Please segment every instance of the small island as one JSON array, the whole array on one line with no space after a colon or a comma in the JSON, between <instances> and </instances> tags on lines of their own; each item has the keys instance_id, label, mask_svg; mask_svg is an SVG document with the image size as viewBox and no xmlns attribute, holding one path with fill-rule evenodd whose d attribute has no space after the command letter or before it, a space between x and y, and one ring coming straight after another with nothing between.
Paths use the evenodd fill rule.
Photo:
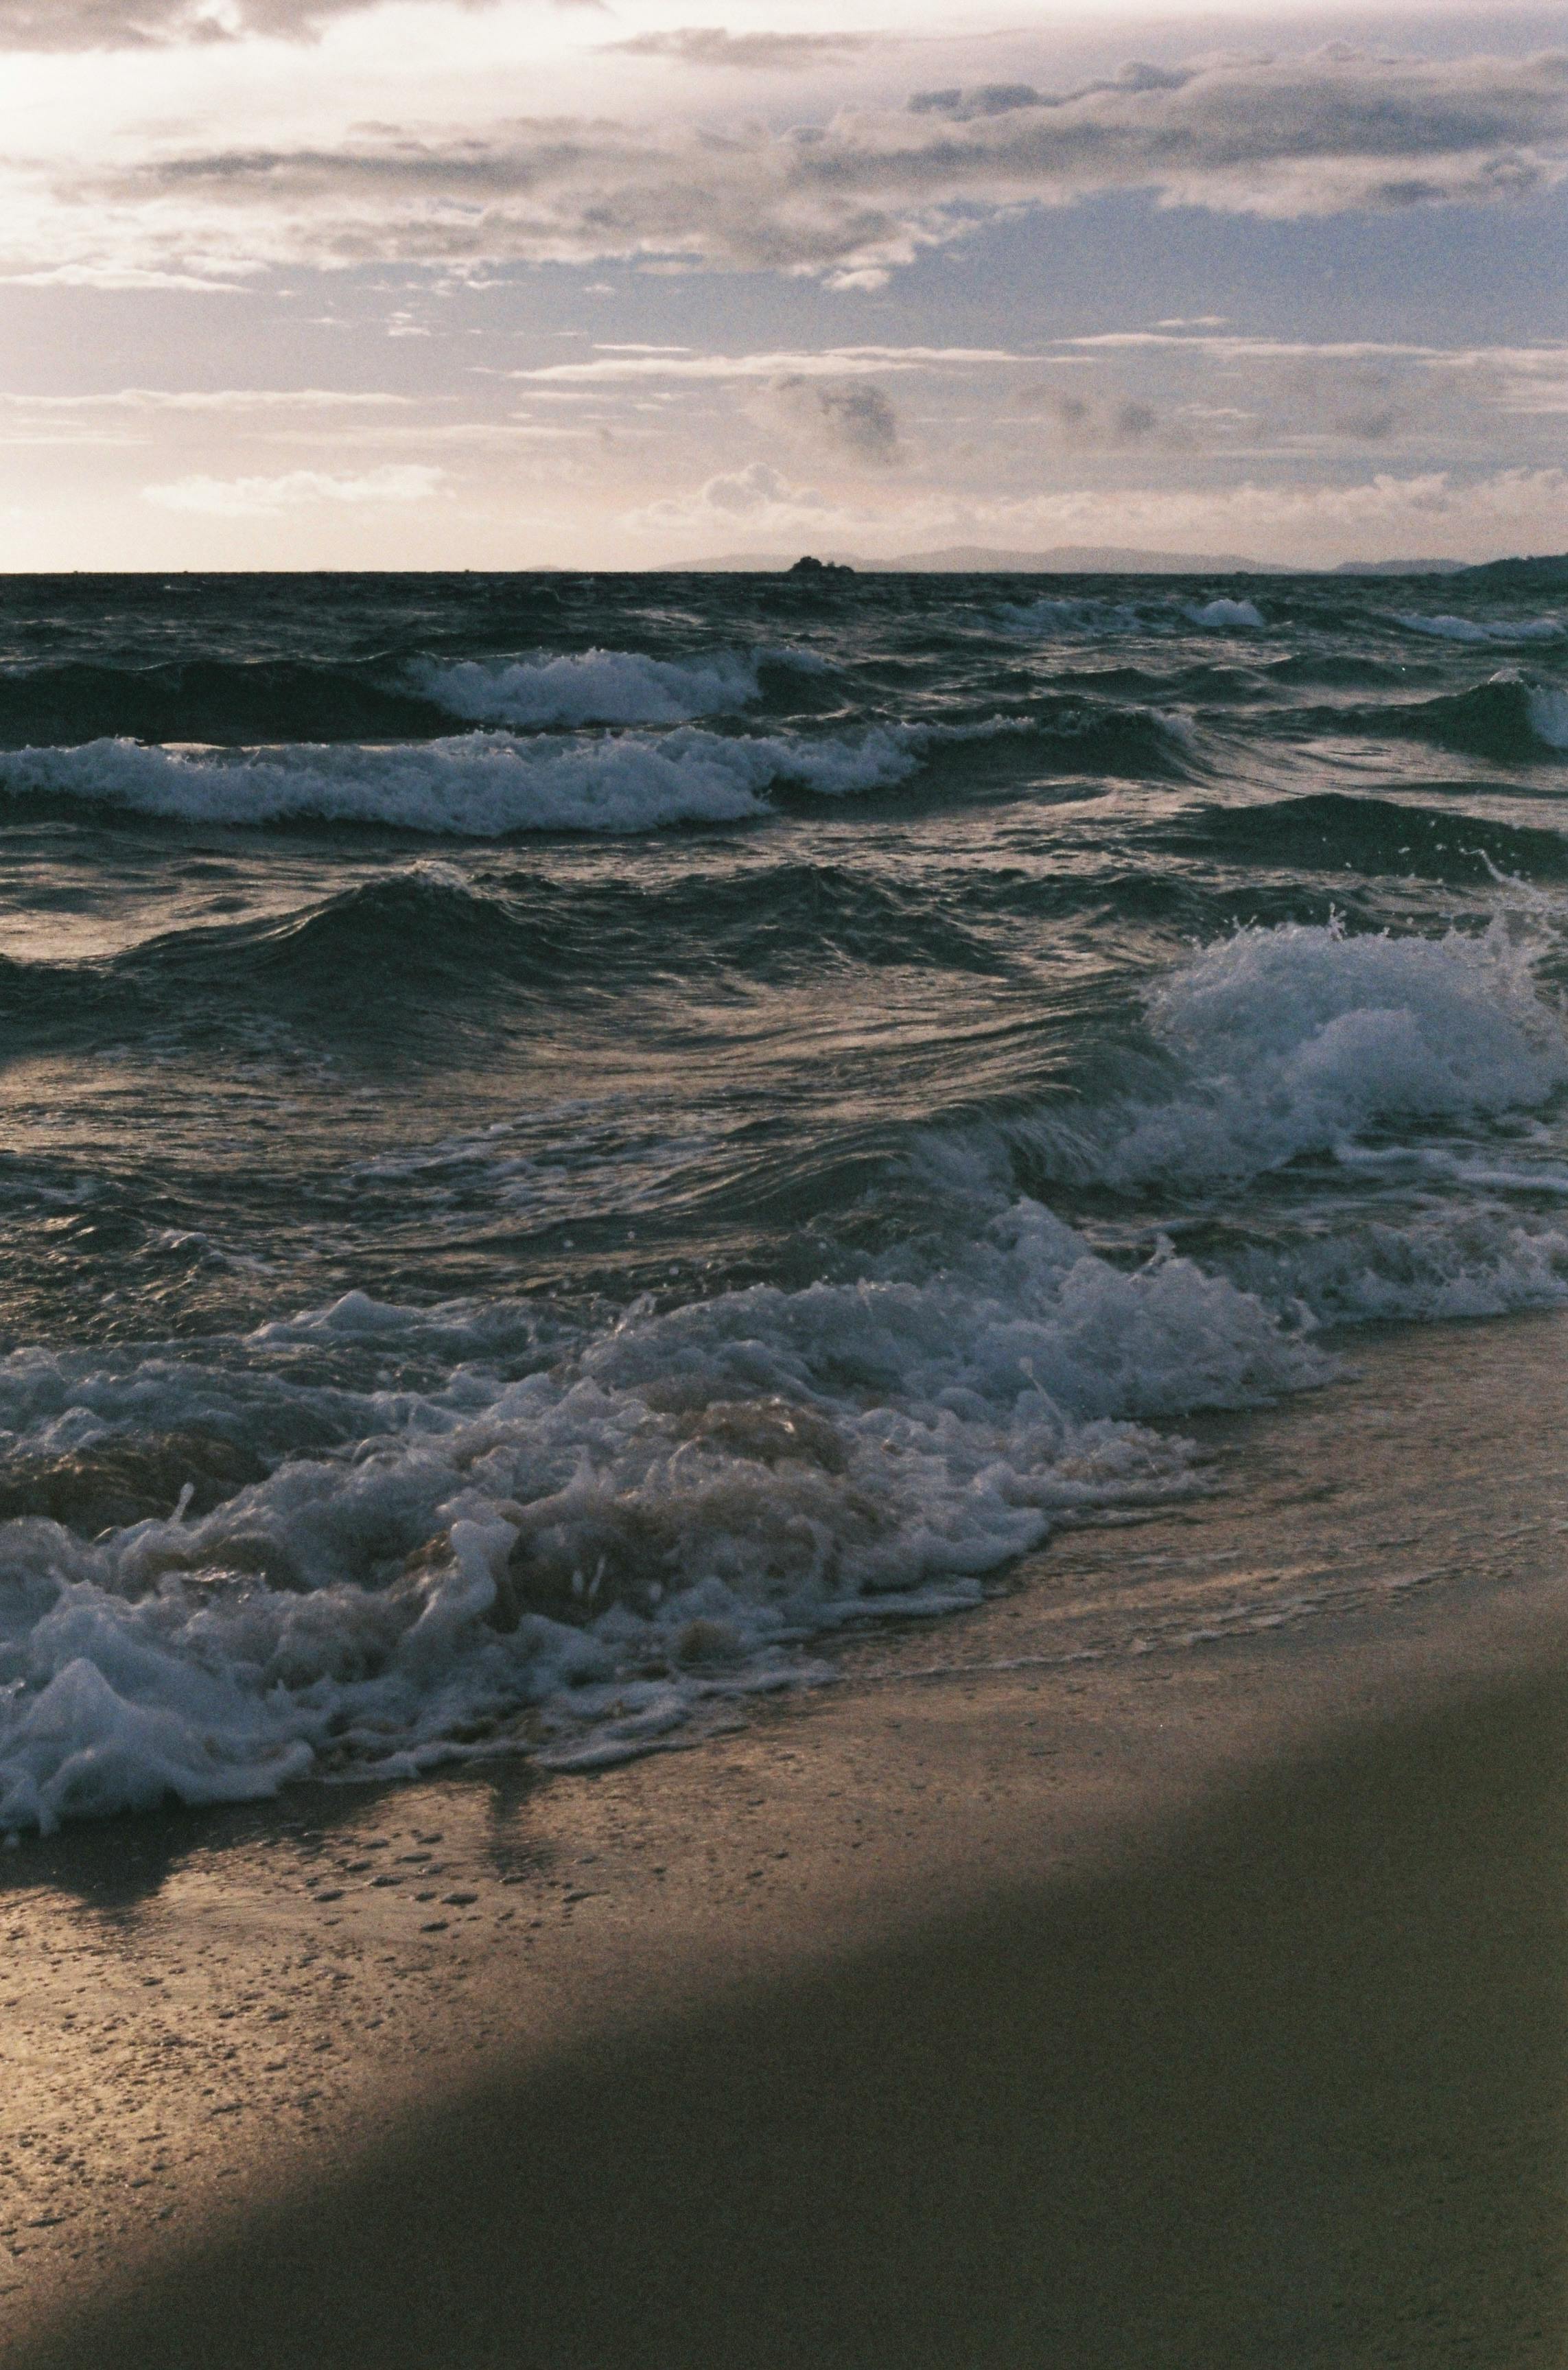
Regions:
<instances>
[{"instance_id":1,"label":"small island","mask_svg":"<svg viewBox=\"0 0 1568 2370\"><path fill-rule=\"evenodd\" d=\"M814 556L805 555L798 558L787 571L793 575L821 576L849 576L856 571L847 563L823 560Z\"/></svg>"}]
</instances>

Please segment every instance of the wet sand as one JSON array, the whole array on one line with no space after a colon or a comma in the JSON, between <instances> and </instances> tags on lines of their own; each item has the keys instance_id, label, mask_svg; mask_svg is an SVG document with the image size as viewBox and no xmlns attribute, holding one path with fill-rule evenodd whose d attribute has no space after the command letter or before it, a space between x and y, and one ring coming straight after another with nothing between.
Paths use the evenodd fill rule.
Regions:
<instances>
[{"instance_id":1,"label":"wet sand","mask_svg":"<svg viewBox=\"0 0 1568 2370\"><path fill-rule=\"evenodd\" d=\"M252 1812L120 1823L6 1856L0 2280L8 2363L23 2365L638 2364L1536 2364L1568 2353L1563 2241L1568 2176L1568 1617L1561 1612L1568 1331L1546 1320L1367 1344L1362 1380L1302 1408L1213 1430L1239 1493L1139 1528L1064 1539L1021 1592L967 1621L863 1643L843 1685L763 1711L698 1750L543 1786L517 1767L371 1796L314 1788Z\"/></svg>"}]
</instances>

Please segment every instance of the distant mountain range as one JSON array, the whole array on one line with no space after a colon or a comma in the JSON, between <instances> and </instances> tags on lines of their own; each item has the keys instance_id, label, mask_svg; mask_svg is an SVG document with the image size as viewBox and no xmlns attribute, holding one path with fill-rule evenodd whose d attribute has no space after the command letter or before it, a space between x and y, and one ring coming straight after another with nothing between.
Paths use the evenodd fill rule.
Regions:
<instances>
[{"instance_id":1,"label":"distant mountain range","mask_svg":"<svg viewBox=\"0 0 1568 2370\"><path fill-rule=\"evenodd\" d=\"M1274 575L1319 572L1344 575L1450 575L1471 572L1467 563L1450 558L1416 558L1344 562L1331 570L1297 569L1233 554L1180 553L1120 546L1062 546L1034 553L977 546L955 546L878 559L826 550L819 556L865 573L944 572L1004 574ZM798 554L732 552L692 562L670 563L664 572L786 572ZM1568 562L1535 561L1487 562L1489 570L1568 567Z\"/></svg>"},{"instance_id":2,"label":"distant mountain range","mask_svg":"<svg viewBox=\"0 0 1568 2370\"><path fill-rule=\"evenodd\" d=\"M1025 552L975 546L956 546L878 558L823 550L819 557L851 566L858 572L922 572L1086 574L1124 573L1158 574L1225 573L1276 574L1289 572L1278 567L1234 555L1183 554L1115 546L1063 546L1041 552ZM737 552L673 566L694 572L785 571L793 565L797 554Z\"/></svg>"},{"instance_id":3,"label":"distant mountain range","mask_svg":"<svg viewBox=\"0 0 1568 2370\"><path fill-rule=\"evenodd\" d=\"M1454 559L1427 558L1370 561L1348 561L1340 563L1330 572L1339 575L1368 576L1450 575L1466 573L1470 564Z\"/></svg>"}]
</instances>

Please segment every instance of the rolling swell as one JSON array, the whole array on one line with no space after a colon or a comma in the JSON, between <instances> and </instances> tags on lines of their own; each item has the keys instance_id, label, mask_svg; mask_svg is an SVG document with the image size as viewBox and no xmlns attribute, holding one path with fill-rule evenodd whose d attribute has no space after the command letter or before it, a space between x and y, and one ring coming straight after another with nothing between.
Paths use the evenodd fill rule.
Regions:
<instances>
[{"instance_id":1,"label":"rolling swell","mask_svg":"<svg viewBox=\"0 0 1568 2370\"><path fill-rule=\"evenodd\" d=\"M108 738L234 746L259 741L316 740L336 742L441 733L450 729L450 716L438 703L377 681L374 670L282 660L239 662L203 659L134 669L74 662L0 673L0 749L18 750L30 745L74 745Z\"/></svg>"},{"instance_id":2,"label":"rolling swell","mask_svg":"<svg viewBox=\"0 0 1568 2370\"><path fill-rule=\"evenodd\" d=\"M1169 834L1170 844L1186 853L1295 870L1341 870L1423 878L1458 883L1495 880L1499 875L1544 882L1568 879L1568 839L1557 832L1496 823L1394 801L1331 792L1253 806L1211 809L1185 818Z\"/></svg>"},{"instance_id":3,"label":"rolling swell","mask_svg":"<svg viewBox=\"0 0 1568 2370\"><path fill-rule=\"evenodd\" d=\"M338 664L287 658L246 661L203 657L130 667L72 660L0 672L0 748L79 744L102 738L235 747L259 742L387 741L447 735L455 721L530 730L592 724L664 726L758 706L780 716L798 710L827 666L807 651L718 650L688 658L658 661L639 652L600 650L536 657L452 660L382 655Z\"/></svg>"},{"instance_id":4,"label":"rolling swell","mask_svg":"<svg viewBox=\"0 0 1568 2370\"><path fill-rule=\"evenodd\" d=\"M846 1622L968 1604L1061 1519L1154 1503L1199 1479L1168 1423L1327 1380L1314 1323L1483 1313L1568 1302L1568 925L1562 918L1561 650L1505 590L1486 592L1485 638L1400 627L1391 604L1466 606L1467 590L1315 582L561 578L0 584L6 789L0 985L8 1122L0 1203L0 1826L157 1800L264 1791L303 1771L406 1768L482 1746L616 1758L701 1715L715 1693L784 1683Z\"/></svg>"},{"instance_id":5,"label":"rolling swell","mask_svg":"<svg viewBox=\"0 0 1568 2370\"><path fill-rule=\"evenodd\" d=\"M1533 763L1568 750L1568 692L1509 677L1498 677L1459 693L1442 694L1424 701L1322 714L1318 720L1324 729L1372 735L1414 738L1502 763Z\"/></svg>"},{"instance_id":6,"label":"rolling swell","mask_svg":"<svg viewBox=\"0 0 1568 2370\"><path fill-rule=\"evenodd\" d=\"M177 1027L187 1040L229 1029L239 1015L264 1013L326 1037L382 1032L389 1011L417 1015L432 1032L495 1012L497 998L602 997L670 987L694 976L819 977L825 966L915 966L982 974L1004 971L1007 961L987 930L933 910L929 895L832 865L784 864L717 877L696 873L659 886L514 878L479 882L429 865L355 886L299 915L168 933L108 960L76 964L0 958L0 1014L11 1033L11 1052L111 1027L115 1034Z\"/></svg>"}]
</instances>

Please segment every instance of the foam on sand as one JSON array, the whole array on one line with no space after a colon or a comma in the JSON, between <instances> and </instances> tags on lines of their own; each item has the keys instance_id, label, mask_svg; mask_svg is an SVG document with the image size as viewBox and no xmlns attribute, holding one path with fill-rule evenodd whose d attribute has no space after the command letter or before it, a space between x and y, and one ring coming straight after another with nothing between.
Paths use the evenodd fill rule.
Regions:
<instances>
[{"instance_id":1,"label":"foam on sand","mask_svg":"<svg viewBox=\"0 0 1568 2370\"><path fill-rule=\"evenodd\" d=\"M509 1381L492 1366L495 1310L401 1311L357 1295L205 1352L17 1353L0 1364L0 1418L32 1447L86 1457L130 1432L195 1426L274 1435L292 1394L300 1433L341 1444L296 1455L198 1520L180 1510L90 1541L40 1518L0 1528L0 1827L19 1828L177 1797L191 1803L266 1794L304 1770L399 1774L459 1755L521 1748L580 1766L644 1752L719 1699L799 1678L808 1639L876 1614L943 1613L977 1601L988 1576L1087 1510L1153 1503L1199 1486L1187 1447L1146 1427L1194 1407L1251 1402L1321 1381L1331 1369L1310 1343L1232 1285L1168 1255L1129 1271L1111 1267L1039 1204L1024 1201L995 1216L949 1267L787 1291L763 1285L660 1312L647 1305ZM374 1381L390 1350L445 1340L445 1382L417 1391ZM361 1351L363 1389L305 1381L311 1354L326 1347L336 1374Z\"/></svg>"}]
</instances>

